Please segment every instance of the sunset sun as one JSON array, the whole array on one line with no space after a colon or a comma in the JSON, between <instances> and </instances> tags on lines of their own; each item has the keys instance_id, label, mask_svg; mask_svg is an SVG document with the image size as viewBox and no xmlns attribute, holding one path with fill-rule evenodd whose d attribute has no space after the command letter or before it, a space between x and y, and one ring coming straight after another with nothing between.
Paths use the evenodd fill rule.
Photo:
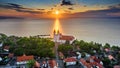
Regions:
<instances>
[{"instance_id":1,"label":"sunset sun","mask_svg":"<svg viewBox=\"0 0 120 68\"><path fill-rule=\"evenodd\" d=\"M55 12L56 15L59 15L59 11L57 9Z\"/></svg>"}]
</instances>

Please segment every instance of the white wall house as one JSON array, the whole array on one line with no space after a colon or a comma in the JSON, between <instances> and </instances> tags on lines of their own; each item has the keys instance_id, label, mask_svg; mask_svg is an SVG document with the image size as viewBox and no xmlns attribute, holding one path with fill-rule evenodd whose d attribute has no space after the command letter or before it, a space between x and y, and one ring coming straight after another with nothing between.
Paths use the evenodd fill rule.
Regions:
<instances>
[{"instance_id":1,"label":"white wall house","mask_svg":"<svg viewBox=\"0 0 120 68\"><path fill-rule=\"evenodd\" d=\"M66 66L72 65L76 65L77 59L73 57L68 58L64 59L64 61L66 64Z\"/></svg>"}]
</instances>

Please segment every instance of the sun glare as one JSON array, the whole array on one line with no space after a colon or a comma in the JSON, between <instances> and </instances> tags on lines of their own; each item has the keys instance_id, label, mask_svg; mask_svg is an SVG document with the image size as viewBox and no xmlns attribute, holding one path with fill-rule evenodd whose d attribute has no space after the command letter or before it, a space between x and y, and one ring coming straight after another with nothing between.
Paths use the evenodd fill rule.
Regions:
<instances>
[{"instance_id":1,"label":"sun glare","mask_svg":"<svg viewBox=\"0 0 120 68\"><path fill-rule=\"evenodd\" d=\"M60 21L59 22L59 18L56 18L54 22L54 24L51 34L52 36L53 31L58 32L59 30L60 33L64 33L63 32Z\"/></svg>"},{"instance_id":2,"label":"sun glare","mask_svg":"<svg viewBox=\"0 0 120 68\"><path fill-rule=\"evenodd\" d=\"M55 28L54 28L56 32L60 29L60 24L59 19L56 19L55 22Z\"/></svg>"},{"instance_id":3,"label":"sun glare","mask_svg":"<svg viewBox=\"0 0 120 68\"><path fill-rule=\"evenodd\" d=\"M55 14L58 15L59 13L58 9L57 11L56 9Z\"/></svg>"}]
</instances>

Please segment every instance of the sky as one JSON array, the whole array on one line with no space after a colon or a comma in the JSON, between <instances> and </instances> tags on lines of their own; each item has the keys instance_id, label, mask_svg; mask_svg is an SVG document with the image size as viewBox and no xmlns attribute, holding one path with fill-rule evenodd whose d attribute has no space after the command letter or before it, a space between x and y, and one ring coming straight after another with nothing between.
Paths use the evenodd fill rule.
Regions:
<instances>
[{"instance_id":1,"label":"sky","mask_svg":"<svg viewBox=\"0 0 120 68\"><path fill-rule=\"evenodd\" d=\"M63 18L78 17L104 17L102 18L107 17L120 17L120 0L0 0L0 18L33 18L37 19L42 18L55 18L56 16L59 17ZM59 11L59 15L54 12Z\"/></svg>"}]
</instances>

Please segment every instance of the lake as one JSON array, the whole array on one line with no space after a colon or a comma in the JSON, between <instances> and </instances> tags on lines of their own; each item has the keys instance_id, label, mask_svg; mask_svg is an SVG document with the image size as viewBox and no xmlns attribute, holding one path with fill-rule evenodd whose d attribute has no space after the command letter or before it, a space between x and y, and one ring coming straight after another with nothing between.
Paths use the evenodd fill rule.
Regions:
<instances>
[{"instance_id":1,"label":"lake","mask_svg":"<svg viewBox=\"0 0 120 68\"><path fill-rule=\"evenodd\" d=\"M3 33L9 36L11 35L22 36L30 36L51 34L52 35L53 30L56 28L58 28L62 34L68 35L72 35L77 38L75 39L87 41L89 42L92 41L104 44L106 43L110 43L112 45L116 45L120 46L120 19L116 18L67 18L65 19L41 19L37 20L29 19L1 19L0 22L0 33Z\"/></svg>"}]
</instances>

